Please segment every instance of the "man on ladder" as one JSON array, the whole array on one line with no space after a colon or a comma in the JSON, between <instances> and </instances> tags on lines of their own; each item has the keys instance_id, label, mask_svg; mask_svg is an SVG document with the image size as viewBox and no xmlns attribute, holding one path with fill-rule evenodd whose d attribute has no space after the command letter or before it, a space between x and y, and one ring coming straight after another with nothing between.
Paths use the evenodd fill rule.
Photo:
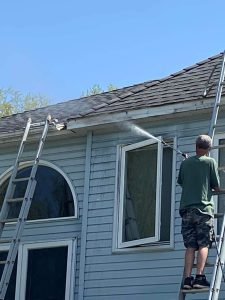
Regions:
<instances>
[{"instance_id":1,"label":"man on ladder","mask_svg":"<svg viewBox=\"0 0 225 300\"><path fill-rule=\"evenodd\" d=\"M183 289L190 289L194 288L201 289L210 287L210 284L207 280L204 274L204 269L208 254L208 250L212 243L213 235L213 220L214 206L213 201L211 198L213 190L217 192L221 191L219 184L219 178L217 169L217 165L214 159L209 157L208 155L212 145L212 139L207 135L200 135L196 141L196 155L184 160L181 165L178 178L178 184L180 184L182 188L182 192L179 212L182 218L182 227L181 232L183 236L184 244L186 248L185 259L184 276ZM196 250L197 252L197 269L195 279L191 276Z\"/></svg>"}]
</instances>

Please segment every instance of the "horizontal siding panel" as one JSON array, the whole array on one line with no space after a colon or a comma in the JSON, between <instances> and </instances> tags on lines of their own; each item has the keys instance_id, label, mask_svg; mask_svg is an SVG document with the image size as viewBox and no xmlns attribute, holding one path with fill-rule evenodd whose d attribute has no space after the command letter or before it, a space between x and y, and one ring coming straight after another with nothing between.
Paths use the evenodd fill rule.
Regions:
<instances>
[{"instance_id":1,"label":"horizontal siding panel","mask_svg":"<svg viewBox=\"0 0 225 300\"><path fill-rule=\"evenodd\" d=\"M107 178L91 179L90 182L90 187L95 187L95 186L99 187L100 186L104 186L113 185L115 182L115 178L113 177L109 177Z\"/></svg>"},{"instance_id":2,"label":"horizontal siding panel","mask_svg":"<svg viewBox=\"0 0 225 300\"><path fill-rule=\"evenodd\" d=\"M93 241L87 241L86 248L87 246L87 250L88 249L92 248L90 249L108 248L112 248L112 242L110 238L109 240L110 237L107 238L109 239L102 239L97 240Z\"/></svg>"},{"instance_id":3,"label":"horizontal siding panel","mask_svg":"<svg viewBox=\"0 0 225 300\"><path fill-rule=\"evenodd\" d=\"M92 194L100 194L108 192L114 192L115 190L115 185L109 185L107 186L98 186L90 187L90 189L89 193Z\"/></svg>"},{"instance_id":4,"label":"horizontal siding panel","mask_svg":"<svg viewBox=\"0 0 225 300\"><path fill-rule=\"evenodd\" d=\"M105 288L110 287L118 288L123 287L142 286L140 287L148 286L150 281L151 283L151 287L155 286L154 285L158 286L162 285L162 283L165 285L173 284L177 284L178 286L178 291L179 289L178 281L178 276L173 274L170 274L170 276L162 276L162 273L161 276L154 276L138 277L130 278L124 277L122 281L121 278L104 279L98 280L89 280L85 282L86 286L87 289L92 288L96 288L101 287L105 289ZM161 291L167 287L160 287ZM181 283L181 280L182 276L179 276L179 277Z\"/></svg>"},{"instance_id":5,"label":"horizontal siding panel","mask_svg":"<svg viewBox=\"0 0 225 300\"><path fill-rule=\"evenodd\" d=\"M74 232L80 232L81 224L80 220L76 220L72 219L71 220L70 222L66 221L65 222L61 221L61 223L52 221L52 223L46 222L38 223L32 222L31 224L27 223L26 222L25 227L23 233L24 236L28 235L49 234L55 233ZM15 229L15 225L6 225L4 230L4 234L8 236L13 233Z\"/></svg>"},{"instance_id":6,"label":"horizontal siding panel","mask_svg":"<svg viewBox=\"0 0 225 300\"><path fill-rule=\"evenodd\" d=\"M94 249L87 249L86 252L86 258L87 256L86 260L89 257L103 256L107 255L111 255L112 253L112 249L110 248L96 248Z\"/></svg>"},{"instance_id":7,"label":"horizontal siding panel","mask_svg":"<svg viewBox=\"0 0 225 300\"><path fill-rule=\"evenodd\" d=\"M97 225L92 225L90 226L89 224L88 229L88 234L95 233L101 232L99 233L109 232L110 234L112 233L113 225L111 224L99 224Z\"/></svg>"},{"instance_id":8,"label":"horizontal siding panel","mask_svg":"<svg viewBox=\"0 0 225 300\"><path fill-rule=\"evenodd\" d=\"M87 241L92 241L107 240L112 236L112 232L96 232L98 233L94 232L96 233L88 233L87 237Z\"/></svg>"},{"instance_id":9,"label":"horizontal siding panel","mask_svg":"<svg viewBox=\"0 0 225 300\"><path fill-rule=\"evenodd\" d=\"M88 217L93 218L93 217L97 217L112 216L113 214L113 208L103 208L101 209L89 210L88 215Z\"/></svg>"},{"instance_id":10,"label":"horizontal siding panel","mask_svg":"<svg viewBox=\"0 0 225 300\"><path fill-rule=\"evenodd\" d=\"M114 147L110 147L111 146L107 147L99 148L95 147L97 148L92 147L92 157L101 156L109 155L114 154L116 153L116 149L115 145Z\"/></svg>"},{"instance_id":11,"label":"horizontal siding panel","mask_svg":"<svg viewBox=\"0 0 225 300\"><path fill-rule=\"evenodd\" d=\"M65 160L65 152L59 153L55 152L57 153L48 154L44 154L44 152L42 156L43 160L45 158L51 158L51 160ZM66 159L85 159L85 153L83 152L79 152L73 151L75 152L66 152ZM26 156L26 153L25 154Z\"/></svg>"},{"instance_id":12,"label":"horizontal siding panel","mask_svg":"<svg viewBox=\"0 0 225 300\"><path fill-rule=\"evenodd\" d=\"M84 293L86 297L87 296L91 295L93 296L102 295L106 296L111 295L117 295L118 299L124 299L118 296L122 297L123 295L134 294L141 294L141 293L150 295L158 292L163 293L167 294L169 292L177 293L179 288L179 286L177 283L177 276L176 278L175 276L174 281L176 281L176 284L168 284L165 280L157 285L153 285L149 282L145 285L141 285L139 286L134 283L132 284L134 285L126 286L125 283L123 287L106 287L90 288L86 288Z\"/></svg>"},{"instance_id":13,"label":"horizontal siding panel","mask_svg":"<svg viewBox=\"0 0 225 300\"><path fill-rule=\"evenodd\" d=\"M107 264L109 268L114 267L110 264L123 263L134 264L136 269L136 264L143 262L143 266L146 266L146 264L150 264L155 261L159 261L157 260L163 261L164 265L168 262L177 259L183 258L184 256L184 249L180 249L179 251L169 251L147 252L131 253L113 254L102 256L101 258L97 256L92 258L87 258L87 265L90 264Z\"/></svg>"},{"instance_id":14,"label":"horizontal siding panel","mask_svg":"<svg viewBox=\"0 0 225 300\"><path fill-rule=\"evenodd\" d=\"M109 162L105 161L107 162L103 162L99 164L95 163L97 164L92 164L91 167L91 172L98 171L102 171L112 169L116 167L116 162L114 161Z\"/></svg>"},{"instance_id":15,"label":"horizontal siding panel","mask_svg":"<svg viewBox=\"0 0 225 300\"><path fill-rule=\"evenodd\" d=\"M101 200L103 201L96 201L89 203L89 210L97 210L99 211L101 209L106 209L113 208L113 202L108 200L107 201Z\"/></svg>"},{"instance_id":16,"label":"horizontal siding panel","mask_svg":"<svg viewBox=\"0 0 225 300\"><path fill-rule=\"evenodd\" d=\"M114 201L114 191L112 192L107 192L99 194L90 194L89 197L89 202L104 201Z\"/></svg>"},{"instance_id":17,"label":"horizontal siding panel","mask_svg":"<svg viewBox=\"0 0 225 300\"><path fill-rule=\"evenodd\" d=\"M154 293L154 296L153 295L145 294L136 292L132 295L128 294L129 295L107 295L107 299L105 295L91 296L85 296L85 300L127 300L168 300L176 300L177 298L177 294L168 292L163 294L161 293ZM204 300L206 299L202 299L200 300ZM190 297L189 299L191 300ZM154 297L154 299L152 298Z\"/></svg>"},{"instance_id":18,"label":"horizontal siding panel","mask_svg":"<svg viewBox=\"0 0 225 300\"><path fill-rule=\"evenodd\" d=\"M183 271L183 267L184 259L183 257L177 259L175 263L175 261L160 260L154 261L147 262L149 261L140 261L118 262L114 262L112 267L109 263L101 263L97 264L93 262L93 264L89 265L86 266L86 268L87 278L89 275L94 276L95 271L96 273L96 277L99 271L98 276L102 276L99 273L103 272L106 276L110 276L110 272L117 274L117 273L124 274L127 272L127 274L130 274L130 277L136 277L135 272L146 272L153 277L156 270L156 274L160 275L161 273L161 276L163 271L167 272L169 268L171 273L171 268L176 268L180 270L178 271Z\"/></svg>"},{"instance_id":19,"label":"horizontal siding panel","mask_svg":"<svg viewBox=\"0 0 225 300\"><path fill-rule=\"evenodd\" d=\"M62 160L56 161L58 160L53 160L56 165L60 167L67 167L67 166L75 168L72 170L75 171L84 171L84 167L85 159L83 158L81 159L71 159L73 160L69 159Z\"/></svg>"},{"instance_id":20,"label":"horizontal siding panel","mask_svg":"<svg viewBox=\"0 0 225 300\"><path fill-rule=\"evenodd\" d=\"M112 218L113 220L112 216L102 216L104 217L93 218L89 218L88 221L88 226L90 225L105 224L112 224Z\"/></svg>"},{"instance_id":21,"label":"horizontal siding panel","mask_svg":"<svg viewBox=\"0 0 225 300\"><path fill-rule=\"evenodd\" d=\"M91 163L94 164L104 163L115 162L116 160L116 154L112 154L108 155L100 156L92 157L91 159Z\"/></svg>"},{"instance_id":22,"label":"horizontal siding panel","mask_svg":"<svg viewBox=\"0 0 225 300\"><path fill-rule=\"evenodd\" d=\"M145 268L147 269L139 269L139 268L131 270L123 269L123 266L120 267L124 270L110 271L99 271L93 272L91 273L88 269L86 276L86 280L89 281L93 280L120 279L121 281L125 278L131 278L135 279L140 278L148 278L149 281L153 283L151 278L157 278L159 282L159 277L163 275L164 276L170 276L171 274L171 265L170 267L166 267L151 269ZM183 267L181 263L178 267L174 266L173 271L173 275L176 275L182 278Z\"/></svg>"},{"instance_id":23,"label":"horizontal siding panel","mask_svg":"<svg viewBox=\"0 0 225 300\"><path fill-rule=\"evenodd\" d=\"M115 177L115 169L107 169L109 170L99 171L92 172L90 177L91 179L108 178Z\"/></svg>"}]
</instances>

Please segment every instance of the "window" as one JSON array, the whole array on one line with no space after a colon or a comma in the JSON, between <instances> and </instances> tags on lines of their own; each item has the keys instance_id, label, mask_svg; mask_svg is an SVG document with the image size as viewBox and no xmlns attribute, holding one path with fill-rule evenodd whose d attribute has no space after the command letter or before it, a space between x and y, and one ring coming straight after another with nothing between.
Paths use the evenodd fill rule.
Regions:
<instances>
[{"instance_id":1,"label":"window","mask_svg":"<svg viewBox=\"0 0 225 300\"><path fill-rule=\"evenodd\" d=\"M56 169L47 165L43 165L39 164L36 176L37 183L34 195L28 217L28 220L47 219L65 217L74 216L76 213L74 206L75 201L76 203L76 198L71 187L63 174ZM27 184L27 181L21 181L16 184L16 186L14 194L14 198L24 197ZM8 217L10 218L14 218L18 216L21 203L15 203L11 204L11 208ZM0 205L2 205L8 184L9 180L9 175L8 178L4 180L0 187ZM25 166L18 171L17 178L29 177L31 170L32 166Z\"/></svg>"},{"instance_id":2,"label":"window","mask_svg":"<svg viewBox=\"0 0 225 300\"><path fill-rule=\"evenodd\" d=\"M18 254L18 262L16 261L6 296L5 300L11 300L18 299L22 300L41 299L70 300L73 293L73 282L75 266L75 261L73 261L75 254L75 241L67 240L69 241L62 241L42 242L31 244L24 244L20 246ZM0 256L3 257L6 255L6 251L1 251ZM1 268L2 273L3 268Z\"/></svg>"},{"instance_id":3,"label":"window","mask_svg":"<svg viewBox=\"0 0 225 300\"><path fill-rule=\"evenodd\" d=\"M143 142L125 146L121 146L118 157L118 171L119 177L118 190L119 205L117 206L118 220L118 229L117 248L124 248L137 246L163 244L170 244L172 237L171 238L172 216L171 218L172 195L174 192L173 170L174 166L173 161L174 152L172 148L168 147L163 147L163 144L154 140L148 140Z\"/></svg>"}]
</instances>

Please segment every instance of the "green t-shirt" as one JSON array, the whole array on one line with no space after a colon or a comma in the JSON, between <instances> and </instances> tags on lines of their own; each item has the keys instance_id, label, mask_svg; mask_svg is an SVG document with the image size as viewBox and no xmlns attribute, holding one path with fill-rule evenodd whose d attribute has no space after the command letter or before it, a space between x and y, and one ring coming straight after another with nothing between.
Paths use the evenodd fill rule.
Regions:
<instances>
[{"instance_id":1,"label":"green t-shirt","mask_svg":"<svg viewBox=\"0 0 225 300\"><path fill-rule=\"evenodd\" d=\"M190 208L195 208L199 209L204 213L208 214L213 215L214 211L214 204L211 198L212 194L212 189L219 186L219 179L216 162L213 158L205 156L194 156L182 161L177 182L182 186L182 192L180 206L180 210Z\"/></svg>"}]
</instances>

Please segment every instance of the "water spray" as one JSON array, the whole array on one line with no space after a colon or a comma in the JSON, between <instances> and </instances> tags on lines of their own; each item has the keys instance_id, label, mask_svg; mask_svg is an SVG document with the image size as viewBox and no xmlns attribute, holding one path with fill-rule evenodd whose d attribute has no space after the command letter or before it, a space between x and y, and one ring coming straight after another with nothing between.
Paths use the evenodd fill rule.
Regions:
<instances>
[{"instance_id":1,"label":"water spray","mask_svg":"<svg viewBox=\"0 0 225 300\"><path fill-rule=\"evenodd\" d=\"M150 133L145 130L134 124L129 122L125 122L124 124L123 122L123 126L127 128L133 132L139 135L142 135L155 140L170 148L177 153L182 155L185 159L189 157L188 156L187 154L183 152L178 149L176 149L169 144L164 141L163 140L156 137Z\"/></svg>"}]
</instances>

